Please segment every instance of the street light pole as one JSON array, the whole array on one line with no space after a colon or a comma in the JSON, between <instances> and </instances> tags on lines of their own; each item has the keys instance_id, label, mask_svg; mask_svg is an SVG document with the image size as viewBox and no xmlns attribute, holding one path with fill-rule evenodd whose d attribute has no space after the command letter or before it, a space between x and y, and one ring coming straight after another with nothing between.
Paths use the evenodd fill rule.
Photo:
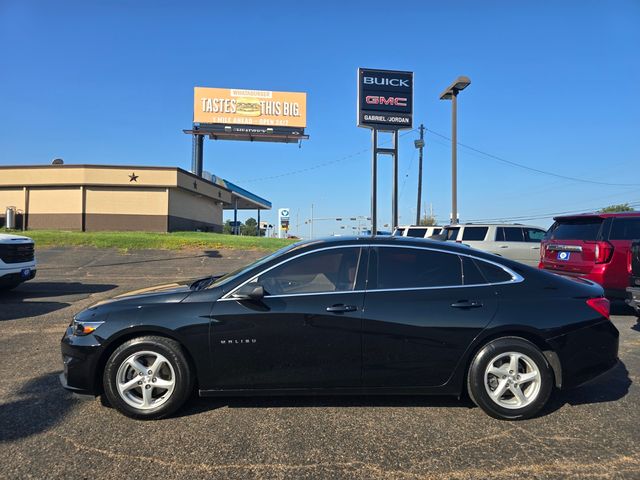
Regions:
<instances>
[{"instance_id":1,"label":"street light pole","mask_svg":"<svg viewBox=\"0 0 640 480\"><path fill-rule=\"evenodd\" d=\"M457 199L457 97L458 93L470 85L471 81L468 77L460 76L448 87L443 92L440 97L441 100L452 100L452 201L451 224L458 224Z\"/></svg>"},{"instance_id":2,"label":"street light pole","mask_svg":"<svg viewBox=\"0 0 640 480\"><path fill-rule=\"evenodd\" d=\"M458 224L457 203L457 97L458 91L454 90L452 94L452 172L452 224Z\"/></svg>"},{"instance_id":3,"label":"street light pole","mask_svg":"<svg viewBox=\"0 0 640 480\"><path fill-rule=\"evenodd\" d=\"M419 149L419 156L418 179L417 201L416 216L416 221L415 225L420 225L421 199L422 193L423 159L423 149L425 144L424 139L424 126L422 123L419 128L420 134L420 139L414 142L415 146Z\"/></svg>"}]
</instances>

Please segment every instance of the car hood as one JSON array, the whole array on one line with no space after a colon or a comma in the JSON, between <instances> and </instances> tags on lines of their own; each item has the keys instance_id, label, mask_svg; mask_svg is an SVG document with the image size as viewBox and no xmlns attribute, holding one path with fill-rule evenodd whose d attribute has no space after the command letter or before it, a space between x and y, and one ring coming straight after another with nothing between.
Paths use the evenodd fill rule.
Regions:
<instances>
[{"instance_id":1,"label":"car hood","mask_svg":"<svg viewBox=\"0 0 640 480\"><path fill-rule=\"evenodd\" d=\"M0 243L8 243L15 242L19 243L24 242L28 242L32 243L33 241L31 238L24 236L8 234L0 234Z\"/></svg>"},{"instance_id":2,"label":"car hood","mask_svg":"<svg viewBox=\"0 0 640 480\"><path fill-rule=\"evenodd\" d=\"M187 282L173 283L154 286L135 290L117 295L109 299L103 300L90 307L92 309L106 305L118 303L132 303L139 304L162 303L178 303L185 299L192 291L191 286L194 282L189 281Z\"/></svg>"}]
</instances>

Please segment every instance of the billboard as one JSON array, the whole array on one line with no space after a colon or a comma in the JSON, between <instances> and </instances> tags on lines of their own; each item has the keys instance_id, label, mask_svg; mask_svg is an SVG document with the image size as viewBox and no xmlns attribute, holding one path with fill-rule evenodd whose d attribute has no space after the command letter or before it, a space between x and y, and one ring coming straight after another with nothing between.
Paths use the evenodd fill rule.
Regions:
<instances>
[{"instance_id":1,"label":"billboard","mask_svg":"<svg viewBox=\"0 0 640 480\"><path fill-rule=\"evenodd\" d=\"M391 129L396 130L408 128L412 128L413 122L413 72L358 68L357 126L362 127L380 129Z\"/></svg>"},{"instance_id":2,"label":"billboard","mask_svg":"<svg viewBox=\"0 0 640 480\"><path fill-rule=\"evenodd\" d=\"M298 92L284 92L238 89L194 87L194 110L193 122L203 124L241 125L246 126L302 128L306 127L306 93Z\"/></svg>"}]
</instances>

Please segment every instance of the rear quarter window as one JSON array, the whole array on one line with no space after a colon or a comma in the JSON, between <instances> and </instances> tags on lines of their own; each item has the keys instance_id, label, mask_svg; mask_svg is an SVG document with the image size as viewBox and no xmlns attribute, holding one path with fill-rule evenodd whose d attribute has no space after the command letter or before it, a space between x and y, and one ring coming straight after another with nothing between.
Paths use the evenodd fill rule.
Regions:
<instances>
[{"instance_id":1,"label":"rear quarter window","mask_svg":"<svg viewBox=\"0 0 640 480\"><path fill-rule=\"evenodd\" d=\"M512 281L513 279L510 273L499 267L493 264L480 260L475 260L475 263L485 279L489 283L498 283Z\"/></svg>"},{"instance_id":2,"label":"rear quarter window","mask_svg":"<svg viewBox=\"0 0 640 480\"><path fill-rule=\"evenodd\" d=\"M555 225L548 237L553 240L575 240L594 241L598 239L603 222L603 218L588 218L584 219L558 220Z\"/></svg>"},{"instance_id":3,"label":"rear quarter window","mask_svg":"<svg viewBox=\"0 0 640 480\"><path fill-rule=\"evenodd\" d=\"M610 240L633 240L640 239L640 217L635 218L614 218L609 237Z\"/></svg>"}]
</instances>

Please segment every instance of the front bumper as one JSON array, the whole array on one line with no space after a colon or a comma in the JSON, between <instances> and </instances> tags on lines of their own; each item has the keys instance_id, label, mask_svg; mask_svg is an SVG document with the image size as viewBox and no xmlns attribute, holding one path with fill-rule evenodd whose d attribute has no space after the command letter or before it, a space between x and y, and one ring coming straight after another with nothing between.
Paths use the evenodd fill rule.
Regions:
<instances>
[{"instance_id":1,"label":"front bumper","mask_svg":"<svg viewBox=\"0 0 640 480\"><path fill-rule=\"evenodd\" d=\"M636 313L640 315L640 288L636 287L630 287L626 289L627 294L626 303L634 309Z\"/></svg>"},{"instance_id":2,"label":"front bumper","mask_svg":"<svg viewBox=\"0 0 640 480\"><path fill-rule=\"evenodd\" d=\"M103 349L102 345L94 335L80 336L72 335L72 328L68 327L61 341L61 348L63 364L63 371L60 377L61 384L66 389L76 393L87 395L96 395L100 394L101 388L100 379L97 375L100 356Z\"/></svg>"},{"instance_id":3,"label":"front bumper","mask_svg":"<svg viewBox=\"0 0 640 480\"><path fill-rule=\"evenodd\" d=\"M562 388L569 388L578 386L598 376L614 367L618 363L619 332L610 320L603 320L596 323L547 340L559 358L562 371Z\"/></svg>"},{"instance_id":4,"label":"front bumper","mask_svg":"<svg viewBox=\"0 0 640 480\"><path fill-rule=\"evenodd\" d=\"M5 285L12 285L21 283L35 278L37 272L38 271L34 268L25 267L30 270L28 275L24 276L22 273L22 268L16 271L10 270L0 270L0 286Z\"/></svg>"}]
</instances>

